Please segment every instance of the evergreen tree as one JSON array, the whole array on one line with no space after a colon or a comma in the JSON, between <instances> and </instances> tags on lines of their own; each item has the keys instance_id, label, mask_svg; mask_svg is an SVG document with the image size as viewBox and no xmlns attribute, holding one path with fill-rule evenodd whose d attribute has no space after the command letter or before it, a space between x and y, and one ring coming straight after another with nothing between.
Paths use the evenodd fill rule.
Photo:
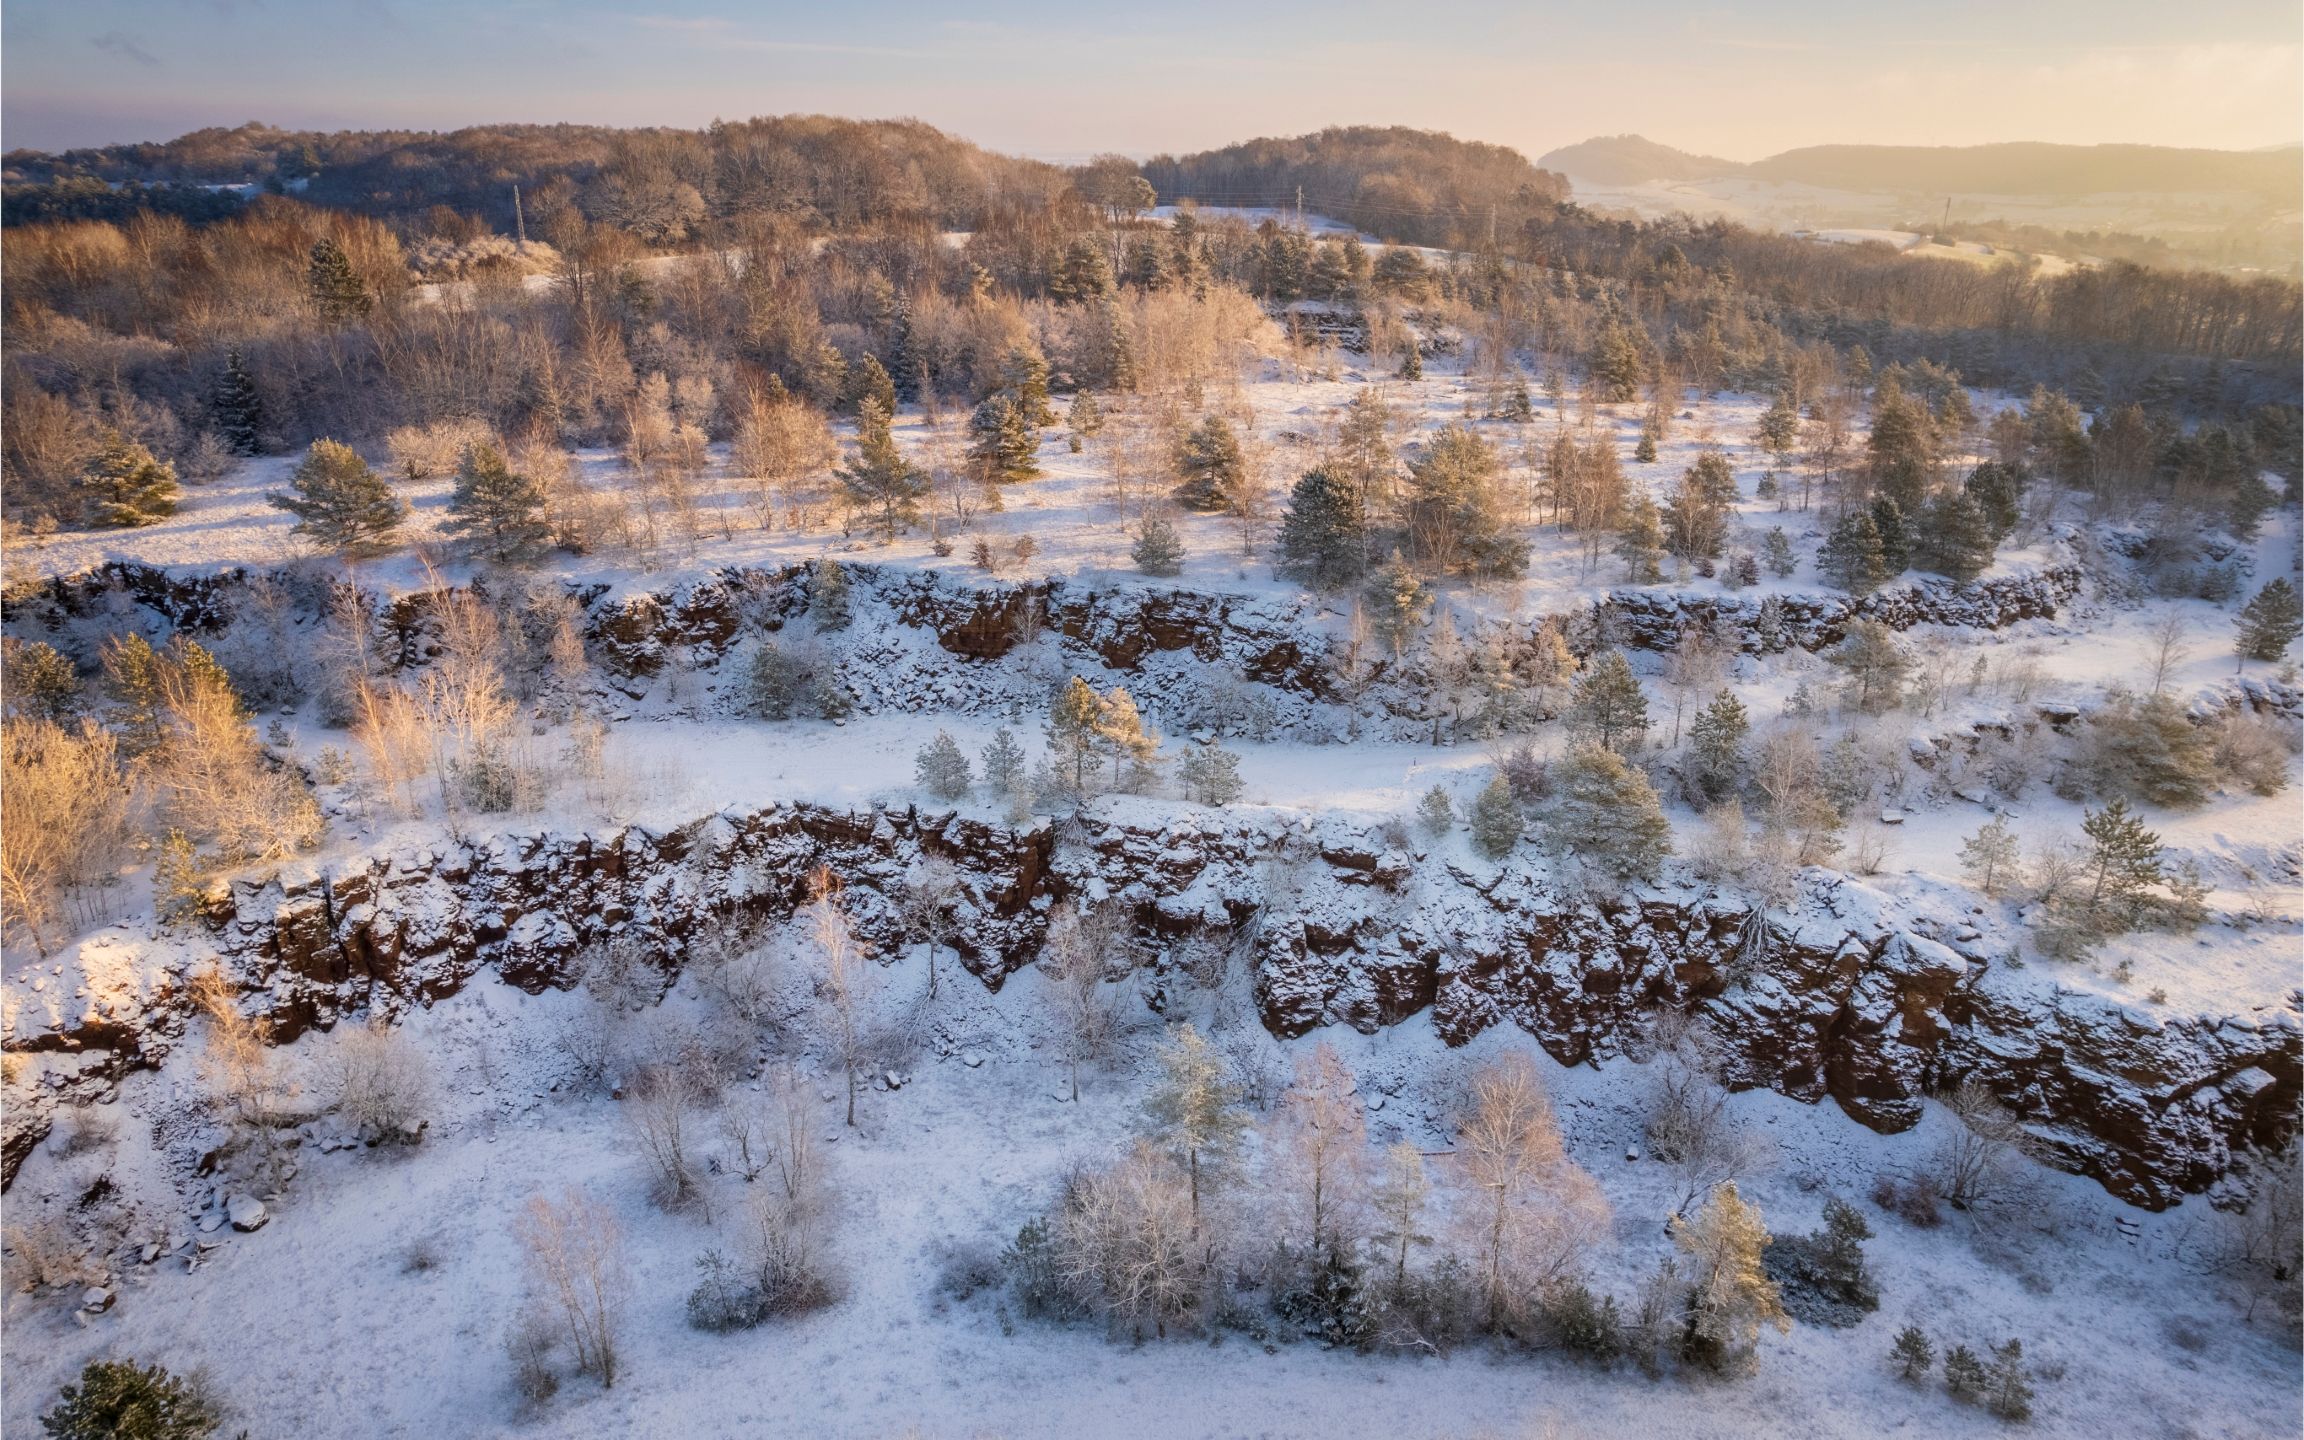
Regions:
<instances>
[{"instance_id":1,"label":"evergreen tree","mask_svg":"<svg viewBox=\"0 0 2304 1440\"><path fill-rule=\"evenodd\" d=\"M1789 634L1782 597L1772 594L1763 598L1754 619L1754 633L1764 653L1780 653L1785 647Z\"/></svg>"},{"instance_id":2,"label":"evergreen tree","mask_svg":"<svg viewBox=\"0 0 2304 1440\"><path fill-rule=\"evenodd\" d=\"M1965 1345L1955 1344L1945 1352L1943 1369L1947 1388L1954 1398L1966 1403L1973 1403L1987 1392L1988 1384L1987 1372L1981 1360Z\"/></svg>"},{"instance_id":3,"label":"evergreen tree","mask_svg":"<svg viewBox=\"0 0 2304 1440\"><path fill-rule=\"evenodd\" d=\"M1648 778L1610 750L1589 744L1579 746L1552 770L1557 792L1545 811L1543 824L1547 845L1556 853L1580 858L1620 878L1653 879L1671 850L1670 827Z\"/></svg>"},{"instance_id":4,"label":"evergreen tree","mask_svg":"<svg viewBox=\"0 0 2304 1440\"><path fill-rule=\"evenodd\" d=\"M984 787L994 797L1014 795L1021 788L1025 774L1026 756L1007 727L999 727L981 755L980 764Z\"/></svg>"},{"instance_id":5,"label":"evergreen tree","mask_svg":"<svg viewBox=\"0 0 2304 1440\"><path fill-rule=\"evenodd\" d=\"M1174 1028L1169 1042L1156 1053L1162 1073L1147 1101L1147 1116L1159 1141L1188 1167L1193 1225L1198 1227L1203 1189L1228 1172L1250 1123L1238 1103L1236 1088L1226 1078L1226 1060L1188 1023Z\"/></svg>"},{"instance_id":6,"label":"evergreen tree","mask_svg":"<svg viewBox=\"0 0 2304 1440\"><path fill-rule=\"evenodd\" d=\"M1052 703L1047 724L1047 742L1060 767L1069 773L1071 787L1076 795L1087 794L1091 769L1099 753L1103 706L1101 698L1084 679L1075 675L1062 687Z\"/></svg>"},{"instance_id":7,"label":"evergreen tree","mask_svg":"<svg viewBox=\"0 0 2304 1440\"><path fill-rule=\"evenodd\" d=\"M1096 745L1113 760L1113 786L1140 793L1152 777L1151 769L1160 746L1160 736L1145 725L1132 696L1123 688L1115 687L1100 697L1095 729Z\"/></svg>"},{"instance_id":8,"label":"evergreen tree","mask_svg":"<svg viewBox=\"0 0 2304 1440\"><path fill-rule=\"evenodd\" d=\"M1841 1199L1831 1198L1824 1203L1824 1229L1804 1236L1780 1237L1769 1246L1763 1262L1769 1277L1776 1282L1787 1310L1806 1323L1845 1328L1861 1323L1863 1316L1879 1309L1879 1288L1863 1253L1862 1243L1874 1234L1861 1213Z\"/></svg>"},{"instance_id":9,"label":"evergreen tree","mask_svg":"<svg viewBox=\"0 0 2304 1440\"><path fill-rule=\"evenodd\" d=\"M1063 251L1049 278L1048 291L1051 298L1061 303L1089 303L1110 295L1114 289L1114 280L1109 260L1102 245L1086 236L1071 241Z\"/></svg>"},{"instance_id":10,"label":"evergreen tree","mask_svg":"<svg viewBox=\"0 0 2304 1440\"><path fill-rule=\"evenodd\" d=\"M968 452L981 478L988 482L1013 483L1032 479L1041 473L1037 461L1037 438L1023 410L1012 396L1004 392L991 395L978 405L971 418L970 429L975 437Z\"/></svg>"},{"instance_id":11,"label":"evergreen tree","mask_svg":"<svg viewBox=\"0 0 2304 1440\"><path fill-rule=\"evenodd\" d=\"M2211 728L2193 724L2186 705L2164 690L2141 698L2124 691L2113 691L2088 720L2088 728L2073 764L2101 795L2116 795L2163 807L2183 807L2204 803L2220 778Z\"/></svg>"},{"instance_id":12,"label":"evergreen tree","mask_svg":"<svg viewBox=\"0 0 2304 1440\"><path fill-rule=\"evenodd\" d=\"M1534 419L1533 403L1525 378L1515 372L1501 390L1498 400L1491 408L1491 417L1513 423L1527 424Z\"/></svg>"},{"instance_id":13,"label":"evergreen tree","mask_svg":"<svg viewBox=\"0 0 2304 1440\"><path fill-rule=\"evenodd\" d=\"M112 430L82 476L82 486L93 524L106 528L132 528L155 524L175 513L180 491L173 466L156 460L146 447Z\"/></svg>"},{"instance_id":14,"label":"evergreen tree","mask_svg":"<svg viewBox=\"0 0 2304 1440\"><path fill-rule=\"evenodd\" d=\"M895 413L895 400L918 401L930 375L928 364L920 349L908 297L899 292L893 296L888 319L888 370L895 388L889 413Z\"/></svg>"},{"instance_id":15,"label":"evergreen tree","mask_svg":"<svg viewBox=\"0 0 2304 1440\"><path fill-rule=\"evenodd\" d=\"M1688 767L1691 786L1706 803L1722 801L1741 787L1744 764L1743 745L1749 730L1749 717L1740 699L1724 688L1691 722Z\"/></svg>"},{"instance_id":16,"label":"evergreen tree","mask_svg":"<svg viewBox=\"0 0 2304 1440\"><path fill-rule=\"evenodd\" d=\"M96 1360L83 1367L76 1384L62 1386L57 1405L39 1418L49 1440L207 1440L223 1421L198 1388L159 1366L140 1366L132 1362Z\"/></svg>"},{"instance_id":17,"label":"evergreen tree","mask_svg":"<svg viewBox=\"0 0 2304 1440\"><path fill-rule=\"evenodd\" d=\"M918 522L918 502L929 493L929 474L905 458L893 438L889 415L879 395L865 395L858 406L858 448L848 463L835 471L850 504L871 514L884 539L892 540L900 530Z\"/></svg>"},{"instance_id":18,"label":"evergreen tree","mask_svg":"<svg viewBox=\"0 0 2304 1440\"><path fill-rule=\"evenodd\" d=\"M1622 652L1611 650L1593 658L1575 684L1565 717L1571 731L1594 741L1603 749L1621 752L1636 748L1650 725L1645 694Z\"/></svg>"},{"instance_id":19,"label":"evergreen tree","mask_svg":"<svg viewBox=\"0 0 2304 1440\"><path fill-rule=\"evenodd\" d=\"M1175 493L1177 502L1188 509L1212 512L1232 509L1244 493L1245 462L1238 440L1222 416L1210 414L1188 433L1179 451L1177 466L1183 481Z\"/></svg>"},{"instance_id":20,"label":"evergreen tree","mask_svg":"<svg viewBox=\"0 0 2304 1440\"><path fill-rule=\"evenodd\" d=\"M391 488L351 447L326 439L315 440L290 480L294 493L268 496L271 505L299 517L292 532L309 537L319 546L351 555L375 554L391 548L409 508Z\"/></svg>"},{"instance_id":21,"label":"evergreen tree","mask_svg":"<svg viewBox=\"0 0 2304 1440\"><path fill-rule=\"evenodd\" d=\"M1790 1324L1775 1286L1764 1270L1763 1257L1770 1240L1758 1209L1742 1200L1732 1180L1719 1185L1694 1219L1671 1216L1668 1229L1689 1265L1686 1318L1681 1348L1684 1358L1722 1372L1742 1367L1754 1350L1763 1324L1788 1333Z\"/></svg>"},{"instance_id":22,"label":"evergreen tree","mask_svg":"<svg viewBox=\"0 0 2304 1440\"><path fill-rule=\"evenodd\" d=\"M2016 527L2021 517L2020 509L2024 478L2020 469L1994 461L1986 461L1975 467L1963 482L1962 491L1979 506L1997 541L2005 539Z\"/></svg>"},{"instance_id":23,"label":"evergreen tree","mask_svg":"<svg viewBox=\"0 0 2304 1440\"><path fill-rule=\"evenodd\" d=\"M1780 527L1772 527L1763 541L1763 557L1770 572L1780 578L1787 578L1797 570L1797 561L1788 537Z\"/></svg>"},{"instance_id":24,"label":"evergreen tree","mask_svg":"<svg viewBox=\"0 0 2304 1440\"><path fill-rule=\"evenodd\" d=\"M1423 376L1423 370L1419 343L1412 331L1404 345L1403 359L1398 371L1399 378L1411 381L1420 380Z\"/></svg>"},{"instance_id":25,"label":"evergreen tree","mask_svg":"<svg viewBox=\"0 0 2304 1440\"><path fill-rule=\"evenodd\" d=\"M1881 559L1885 577L1894 577L1909 568L1911 561L1911 541L1903 507L1893 498L1883 495L1872 500L1869 513L1880 542Z\"/></svg>"},{"instance_id":26,"label":"evergreen tree","mask_svg":"<svg viewBox=\"0 0 2304 1440\"><path fill-rule=\"evenodd\" d=\"M2009 1422L2021 1422L2030 1419L2033 1392L2020 1340L2012 1338L2003 1344L1991 1348L1992 1359L1986 1370L1984 1392L1988 1407L1996 1417Z\"/></svg>"},{"instance_id":27,"label":"evergreen tree","mask_svg":"<svg viewBox=\"0 0 2304 1440\"><path fill-rule=\"evenodd\" d=\"M22 643L10 638L0 642L0 695L4 695L5 712L10 716L44 719L59 725L69 724L80 711L78 674L71 661L51 645L41 642Z\"/></svg>"},{"instance_id":28,"label":"evergreen tree","mask_svg":"<svg viewBox=\"0 0 2304 1440\"><path fill-rule=\"evenodd\" d=\"M835 559L827 558L816 563L813 569L809 597L809 615L819 633L832 633L847 629L852 621L850 580L845 568Z\"/></svg>"},{"instance_id":29,"label":"evergreen tree","mask_svg":"<svg viewBox=\"0 0 2304 1440\"><path fill-rule=\"evenodd\" d=\"M1068 409L1066 420L1068 428L1076 434L1087 437L1099 434L1105 425L1103 413L1092 391L1084 388L1076 391Z\"/></svg>"},{"instance_id":30,"label":"evergreen tree","mask_svg":"<svg viewBox=\"0 0 2304 1440\"><path fill-rule=\"evenodd\" d=\"M2276 577L2262 588L2241 610L2236 625L2236 650L2242 660L2279 661L2304 632L2304 603L2288 580Z\"/></svg>"},{"instance_id":31,"label":"evergreen tree","mask_svg":"<svg viewBox=\"0 0 2304 1440\"><path fill-rule=\"evenodd\" d=\"M2084 860L2089 893L2086 905L2090 917L2101 929L2112 930L2132 923L2148 902L2150 886L2164 882L2160 837L2147 829L2122 800L2115 799L2099 811L2084 811L2082 830L2091 845Z\"/></svg>"},{"instance_id":32,"label":"evergreen tree","mask_svg":"<svg viewBox=\"0 0 2304 1440\"><path fill-rule=\"evenodd\" d=\"M1390 560L1369 579L1365 593L1370 622L1396 658L1404 653L1408 640L1427 620L1434 600L1430 591L1396 549Z\"/></svg>"},{"instance_id":33,"label":"evergreen tree","mask_svg":"<svg viewBox=\"0 0 2304 1440\"><path fill-rule=\"evenodd\" d=\"M239 350L235 348L227 352L225 367L212 397L211 414L213 428L228 449L239 456L259 454L262 442L263 410L260 397Z\"/></svg>"},{"instance_id":34,"label":"evergreen tree","mask_svg":"<svg viewBox=\"0 0 2304 1440\"><path fill-rule=\"evenodd\" d=\"M1623 519L1619 527L1615 553L1626 562L1626 577L1633 584L1653 584L1662 578L1660 563L1664 550L1664 535L1658 508L1650 497L1642 495L1625 508Z\"/></svg>"},{"instance_id":35,"label":"evergreen tree","mask_svg":"<svg viewBox=\"0 0 2304 1440\"><path fill-rule=\"evenodd\" d=\"M1960 852L1960 861L1967 876L1985 895L1998 898L2017 874L2019 843L2005 816L1996 816L1965 841Z\"/></svg>"},{"instance_id":36,"label":"evergreen tree","mask_svg":"<svg viewBox=\"0 0 2304 1440\"><path fill-rule=\"evenodd\" d=\"M1887 579L1889 574L1880 535L1868 511L1851 508L1841 517L1818 556L1818 569L1824 577L1850 594L1860 596L1872 593Z\"/></svg>"},{"instance_id":37,"label":"evergreen tree","mask_svg":"<svg viewBox=\"0 0 2304 1440\"><path fill-rule=\"evenodd\" d=\"M1870 473L1874 492L1907 513L1915 510L1927 494L1933 447L1932 422L1925 407L1893 385L1883 385L1874 409L1873 425L1867 444Z\"/></svg>"},{"instance_id":38,"label":"evergreen tree","mask_svg":"<svg viewBox=\"0 0 2304 1440\"><path fill-rule=\"evenodd\" d=\"M1053 424L1056 418L1050 405L1048 364L1038 347L1028 340L1011 348L1003 359L1000 369L1002 388L1013 401L1026 426L1033 430Z\"/></svg>"},{"instance_id":39,"label":"evergreen tree","mask_svg":"<svg viewBox=\"0 0 2304 1440\"><path fill-rule=\"evenodd\" d=\"M533 557L550 540L550 529L545 519L546 498L542 487L530 477L513 472L495 444L484 442L467 447L459 467L457 481L448 503L445 529L471 542L477 550L505 563Z\"/></svg>"},{"instance_id":40,"label":"evergreen tree","mask_svg":"<svg viewBox=\"0 0 2304 1440\"><path fill-rule=\"evenodd\" d=\"M1455 807L1446 789L1436 784L1428 790L1419 803L1417 813L1419 827L1428 838L1436 840L1452 831L1455 821Z\"/></svg>"},{"instance_id":41,"label":"evergreen tree","mask_svg":"<svg viewBox=\"0 0 2304 1440\"><path fill-rule=\"evenodd\" d=\"M956 800L968 794L971 784L969 761L947 731L939 730L933 740L919 752L915 762L916 781L920 788L942 800Z\"/></svg>"},{"instance_id":42,"label":"evergreen tree","mask_svg":"<svg viewBox=\"0 0 2304 1440\"><path fill-rule=\"evenodd\" d=\"M1761 446L1780 463L1798 444L1799 416L1789 392L1779 391L1768 410L1762 415L1758 425Z\"/></svg>"},{"instance_id":43,"label":"evergreen tree","mask_svg":"<svg viewBox=\"0 0 2304 1440\"><path fill-rule=\"evenodd\" d=\"M1901 697L1901 684L1912 663L1890 629L1878 621L1860 620L1851 625L1840 645L1826 655L1827 661L1841 668L1847 676L1847 696L1863 713L1878 714L1896 705Z\"/></svg>"},{"instance_id":44,"label":"evergreen tree","mask_svg":"<svg viewBox=\"0 0 2304 1440\"><path fill-rule=\"evenodd\" d=\"M1318 589L1336 589L1356 582L1367 570L1366 520L1357 490L1324 464L1307 471L1295 485L1275 543L1284 567Z\"/></svg>"},{"instance_id":45,"label":"evergreen tree","mask_svg":"<svg viewBox=\"0 0 2304 1440\"><path fill-rule=\"evenodd\" d=\"M1160 515L1147 515L1129 554L1143 574L1158 577L1172 577L1180 574L1185 553L1182 542L1173 524Z\"/></svg>"},{"instance_id":46,"label":"evergreen tree","mask_svg":"<svg viewBox=\"0 0 2304 1440\"><path fill-rule=\"evenodd\" d=\"M1517 843L1522 833L1522 814L1508 782L1502 774L1496 774L1481 791L1474 804L1470 824L1474 846L1483 855L1492 860L1502 859Z\"/></svg>"},{"instance_id":47,"label":"evergreen tree","mask_svg":"<svg viewBox=\"0 0 2304 1440\"><path fill-rule=\"evenodd\" d=\"M869 402L877 402L883 423L895 414L898 401L896 385L888 370L877 356L867 352L860 361L848 370L843 389L843 408L862 416L864 406Z\"/></svg>"},{"instance_id":48,"label":"evergreen tree","mask_svg":"<svg viewBox=\"0 0 2304 1440\"><path fill-rule=\"evenodd\" d=\"M1212 740L1196 744L1186 751L1177 768L1186 799L1203 804L1221 807L1237 799L1244 789L1239 773L1239 758Z\"/></svg>"},{"instance_id":49,"label":"evergreen tree","mask_svg":"<svg viewBox=\"0 0 2304 1440\"><path fill-rule=\"evenodd\" d=\"M1426 566L1479 576L1516 576L1525 570L1529 547L1512 533L1499 496L1500 459L1493 446L1466 425L1453 423L1442 427L1412 464L1407 512L1408 536L1414 556Z\"/></svg>"},{"instance_id":50,"label":"evergreen tree","mask_svg":"<svg viewBox=\"0 0 2304 1440\"><path fill-rule=\"evenodd\" d=\"M1644 419L1640 430L1633 454L1634 462L1643 464L1654 463L1658 458L1658 446L1656 434L1652 425Z\"/></svg>"},{"instance_id":51,"label":"evergreen tree","mask_svg":"<svg viewBox=\"0 0 2304 1440\"><path fill-rule=\"evenodd\" d=\"M312 246L308 271L308 284L312 298L324 321L331 325L341 325L365 317L373 307L373 299L366 286L354 270L346 253L334 239L322 238Z\"/></svg>"},{"instance_id":52,"label":"evergreen tree","mask_svg":"<svg viewBox=\"0 0 2304 1440\"><path fill-rule=\"evenodd\" d=\"M1640 347L1620 323L1612 319L1600 333L1588 362L1588 371L1599 400L1605 403L1621 403L1633 399L1637 393L1644 367Z\"/></svg>"},{"instance_id":53,"label":"evergreen tree","mask_svg":"<svg viewBox=\"0 0 2304 1440\"><path fill-rule=\"evenodd\" d=\"M1930 501L1925 509L1918 539L1918 552L1923 566L1961 583L1973 581L1992 564L1997 539L1981 506L1965 492L1947 492Z\"/></svg>"},{"instance_id":54,"label":"evergreen tree","mask_svg":"<svg viewBox=\"0 0 2304 1440\"><path fill-rule=\"evenodd\" d=\"M1926 1377L1934 1365L1934 1351L1925 1334L1916 1326L1907 1326L1899 1331L1895 1337L1891 1351L1891 1362L1900 1377L1908 1383L1918 1383Z\"/></svg>"}]
</instances>

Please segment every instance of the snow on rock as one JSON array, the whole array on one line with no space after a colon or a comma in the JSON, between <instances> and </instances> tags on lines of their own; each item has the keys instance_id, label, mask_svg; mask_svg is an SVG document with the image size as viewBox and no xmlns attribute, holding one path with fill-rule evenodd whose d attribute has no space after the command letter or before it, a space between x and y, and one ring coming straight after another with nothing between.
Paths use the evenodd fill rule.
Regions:
<instances>
[{"instance_id":1,"label":"snow on rock","mask_svg":"<svg viewBox=\"0 0 2304 1440\"><path fill-rule=\"evenodd\" d=\"M859 933L885 954L912 940L893 897L909 864L923 852L949 855L965 878L951 939L965 967L993 990L1036 955L1053 900L1110 895L1129 908L1150 951L1145 993L1159 1007L1167 974L1212 940L1253 955L1256 999L1268 1029L1284 1037L1339 1023L1368 1033L1427 1012L1442 1039L1460 1045L1498 1023L1520 1027L1565 1065L1620 1054L1654 1010L1679 1007L1707 1017L1727 1044L1732 1080L1812 1103L1829 1097L1866 1126L1893 1133L1919 1121L1923 1096L1965 1078L1983 1082L2027 1118L2051 1158L2135 1203L2160 1209L2214 1184L2239 1149L2282 1139L2304 1087L2304 1032L2295 997L2244 1016L2149 1018L2112 1001L1994 975L1987 943L1941 944L1935 920L1832 872L1811 871L1791 909L1755 917L1747 900L1690 889L1564 894L1545 870L1516 858L1494 868L1410 860L1348 818L1191 810L1122 799L1098 803L1071 822L1018 829L956 815L789 804L716 814L682 827L591 835L538 832L339 862L234 885L209 913L212 952L283 1041L357 1013L397 1014L457 992L485 966L530 993L575 984L585 948L618 935L638 940L671 980L692 942L744 918L783 919L804 897L807 871L822 862L842 874ZM42 1061L10 1079L5 1175L42 1139L57 1100L100 1094L128 1070L156 1064L183 1030L188 1002L155 947L144 963L162 978L112 990L107 1008L60 1007L28 972L8 979L6 1049ZM88 967L119 941L97 936L69 962Z\"/></svg>"}]
</instances>

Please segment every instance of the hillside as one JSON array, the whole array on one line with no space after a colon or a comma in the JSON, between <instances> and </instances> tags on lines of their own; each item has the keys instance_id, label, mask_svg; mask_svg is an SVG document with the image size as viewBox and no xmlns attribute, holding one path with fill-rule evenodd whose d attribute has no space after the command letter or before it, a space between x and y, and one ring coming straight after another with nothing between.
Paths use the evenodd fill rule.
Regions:
<instances>
[{"instance_id":1,"label":"hillside","mask_svg":"<svg viewBox=\"0 0 2304 1440\"><path fill-rule=\"evenodd\" d=\"M1607 185L1636 185L1655 180L1693 180L1740 173L1748 168L1737 162L1682 151L1635 134L1594 138L1548 152L1538 162L1542 167L1569 175L1574 179Z\"/></svg>"}]
</instances>

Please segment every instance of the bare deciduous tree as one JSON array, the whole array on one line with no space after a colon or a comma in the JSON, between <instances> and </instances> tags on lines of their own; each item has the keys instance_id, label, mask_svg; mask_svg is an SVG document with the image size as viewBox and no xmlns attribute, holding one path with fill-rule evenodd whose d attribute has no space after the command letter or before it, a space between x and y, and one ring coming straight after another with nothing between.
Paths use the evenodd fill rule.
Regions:
<instances>
[{"instance_id":1,"label":"bare deciduous tree","mask_svg":"<svg viewBox=\"0 0 2304 1440\"><path fill-rule=\"evenodd\" d=\"M865 951L837 903L838 881L829 868L820 866L809 877L815 897L805 909L806 922L818 959L817 988L830 1010L831 1037L843 1067L847 1091L846 1125L854 1127L858 1067L864 1055L863 1008L874 976Z\"/></svg>"},{"instance_id":2,"label":"bare deciduous tree","mask_svg":"<svg viewBox=\"0 0 2304 1440\"><path fill-rule=\"evenodd\" d=\"M1352 1071L1332 1045L1322 1040L1308 1056L1300 1057L1273 1122L1267 1153L1272 1156L1275 1177L1288 1193L1284 1203L1294 1216L1307 1249L1328 1247L1348 1253L1356 1247L1359 1213L1366 1200L1368 1154L1365 1112Z\"/></svg>"},{"instance_id":3,"label":"bare deciduous tree","mask_svg":"<svg viewBox=\"0 0 2304 1440\"><path fill-rule=\"evenodd\" d=\"M430 1102L431 1089L423 1058L400 1031L379 1017L363 1025L346 1027L336 1035L327 1066L338 1113L358 1128L390 1141L412 1138Z\"/></svg>"},{"instance_id":4,"label":"bare deciduous tree","mask_svg":"<svg viewBox=\"0 0 2304 1440\"><path fill-rule=\"evenodd\" d=\"M612 1388L619 1369L618 1331L629 1286L620 1229L608 1208L572 1187L556 1202L542 1195L534 1196L514 1223L514 1233L523 1250L533 1297L557 1312L571 1344L579 1372L596 1376L605 1388Z\"/></svg>"},{"instance_id":5,"label":"bare deciduous tree","mask_svg":"<svg viewBox=\"0 0 2304 1440\"><path fill-rule=\"evenodd\" d=\"M1605 1232L1609 1210L1595 1183L1567 1158L1549 1100L1529 1057L1515 1053L1485 1065L1471 1078L1468 1108L1460 1119L1453 1171L1460 1196L1456 1209L1479 1293L1485 1326L1499 1332L1516 1327L1529 1300L1572 1275L1585 1250Z\"/></svg>"},{"instance_id":6,"label":"bare deciduous tree","mask_svg":"<svg viewBox=\"0 0 2304 1440\"><path fill-rule=\"evenodd\" d=\"M1043 943L1040 962L1046 973L1058 1020L1069 1079L1071 1100L1078 1102L1080 1065L1099 1059L1109 1047L1117 1021L1107 993L1105 954L1097 943L1096 927L1082 919L1070 906L1061 908L1051 921Z\"/></svg>"}]
</instances>

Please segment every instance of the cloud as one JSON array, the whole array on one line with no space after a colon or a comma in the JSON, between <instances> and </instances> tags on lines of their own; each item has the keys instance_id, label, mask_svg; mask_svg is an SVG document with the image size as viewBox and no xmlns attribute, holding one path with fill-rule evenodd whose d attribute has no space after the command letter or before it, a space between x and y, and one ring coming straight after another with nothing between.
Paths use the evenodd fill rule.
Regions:
<instances>
[{"instance_id":1,"label":"cloud","mask_svg":"<svg viewBox=\"0 0 2304 1440\"><path fill-rule=\"evenodd\" d=\"M132 61L143 66L157 68L162 62L125 33L115 30L94 38L90 43L97 49Z\"/></svg>"}]
</instances>

